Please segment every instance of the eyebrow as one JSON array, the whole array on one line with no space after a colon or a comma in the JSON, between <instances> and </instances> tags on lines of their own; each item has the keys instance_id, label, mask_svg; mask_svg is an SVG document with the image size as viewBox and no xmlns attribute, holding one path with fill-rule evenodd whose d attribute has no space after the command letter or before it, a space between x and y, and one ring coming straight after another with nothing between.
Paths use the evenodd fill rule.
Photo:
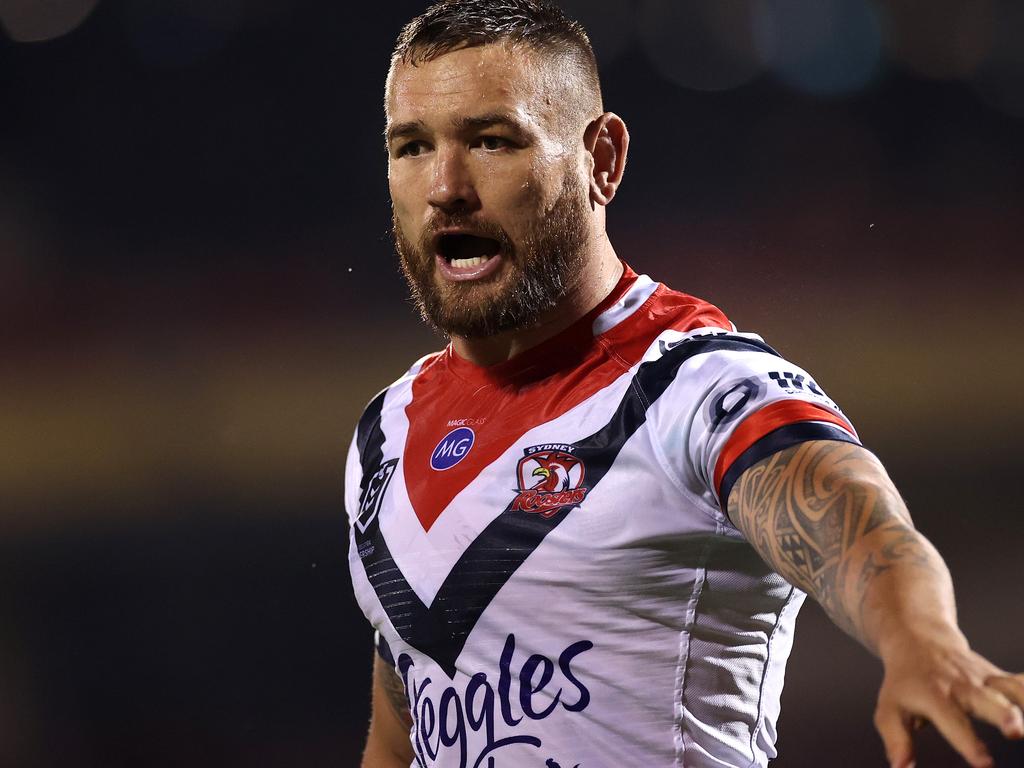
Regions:
<instances>
[{"instance_id":1,"label":"eyebrow","mask_svg":"<svg viewBox=\"0 0 1024 768\"><path fill-rule=\"evenodd\" d=\"M421 121L412 121L408 122L398 123L387 128L386 133L386 139L389 144L396 139L406 137L420 133L425 129L425 124Z\"/></svg>"},{"instance_id":2,"label":"eyebrow","mask_svg":"<svg viewBox=\"0 0 1024 768\"><path fill-rule=\"evenodd\" d=\"M498 125L506 126L520 134L529 133L520 121L511 115L501 112L494 112L475 116L459 117L452 122L458 132L468 132ZM387 128L385 135L389 144L395 140L423 133L426 129L425 123L421 120L397 123Z\"/></svg>"},{"instance_id":3,"label":"eyebrow","mask_svg":"<svg viewBox=\"0 0 1024 768\"><path fill-rule=\"evenodd\" d=\"M455 120L454 124L457 130L462 131L478 130L496 125L503 125L521 133L525 132L522 124L514 117L508 113L498 112L494 112L477 116L467 117L462 117Z\"/></svg>"}]
</instances>

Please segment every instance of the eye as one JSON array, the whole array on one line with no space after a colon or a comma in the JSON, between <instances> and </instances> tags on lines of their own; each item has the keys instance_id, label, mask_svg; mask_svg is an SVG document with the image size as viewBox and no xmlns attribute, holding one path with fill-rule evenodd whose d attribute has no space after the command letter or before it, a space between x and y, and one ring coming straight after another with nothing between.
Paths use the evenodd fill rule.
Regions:
<instances>
[{"instance_id":1,"label":"eye","mask_svg":"<svg viewBox=\"0 0 1024 768\"><path fill-rule=\"evenodd\" d=\"M511 141L498 136L488 135L479 137L477 141L478 145L485 150L490 151L495 151L507 148L511 146Z\"/></svg>"},{"instance_id":2,"label":"eye","mask_svg":"<svg viewBox=\"0 0 1024 768\"><path fill-rule=\"evenodd\" d=\"M396 152L397 157L416 157L422 154L425 149L423 142L419 141L410 141L400 146Z\"/></svg>"}]
</instances>

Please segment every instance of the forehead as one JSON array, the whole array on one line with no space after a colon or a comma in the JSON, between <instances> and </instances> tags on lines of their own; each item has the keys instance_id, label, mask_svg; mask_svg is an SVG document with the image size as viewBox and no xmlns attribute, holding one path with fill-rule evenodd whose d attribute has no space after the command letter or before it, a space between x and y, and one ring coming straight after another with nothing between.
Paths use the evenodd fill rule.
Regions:
<instances>
[{"instance_id":1,"label":"forehead","mask_svg":"<svg viewBox=\"0 0 1024 768\"><path fill-rule=\"evenodd\" d=\"M453 50L433 60L414 65L398 62L389 74L386 93L386 106L388 123L411 121L433 122L481 112L502 111L512 113L524 121L539 123L550 115L552 101L549 95L548 74L531 51L500 43Z\"/></svg>"}]
</instances>

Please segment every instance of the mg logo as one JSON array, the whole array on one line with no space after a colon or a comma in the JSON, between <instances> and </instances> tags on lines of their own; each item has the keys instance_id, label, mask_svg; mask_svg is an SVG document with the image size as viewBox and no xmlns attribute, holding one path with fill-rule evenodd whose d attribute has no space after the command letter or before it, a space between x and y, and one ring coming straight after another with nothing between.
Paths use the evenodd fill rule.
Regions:
<instances>
[{"instance_id":1,"label":"mg logo","mask_svg":"<svg viewBox=\"0 0 1024 768\"><path fill-rule=\"evenodd\" d=\"M448 433L439 443L431 455L430 466L436 471L442 471L452 468L462 460L470 451L475 441L475 433L471 428L461 427Z\"/></svg>"}]
</instances>

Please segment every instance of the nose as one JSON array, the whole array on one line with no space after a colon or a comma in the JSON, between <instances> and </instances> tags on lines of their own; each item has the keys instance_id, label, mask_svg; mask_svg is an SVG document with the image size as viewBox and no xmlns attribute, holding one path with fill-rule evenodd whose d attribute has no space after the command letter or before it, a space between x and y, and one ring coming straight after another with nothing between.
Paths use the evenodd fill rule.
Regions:
<instances>
[{"instance_id":1,"label":"nose","mask_svg":"<svg viewBox=\"0 0 1024 768\"><path fill-rule=\"evenodd\" d=\"M447 213L476 211L480 205L471 170L468 166L467 158L453 148L436 152L432 179L428 197L428 201L430 205Z\"/></svg>"}]
</instances>

